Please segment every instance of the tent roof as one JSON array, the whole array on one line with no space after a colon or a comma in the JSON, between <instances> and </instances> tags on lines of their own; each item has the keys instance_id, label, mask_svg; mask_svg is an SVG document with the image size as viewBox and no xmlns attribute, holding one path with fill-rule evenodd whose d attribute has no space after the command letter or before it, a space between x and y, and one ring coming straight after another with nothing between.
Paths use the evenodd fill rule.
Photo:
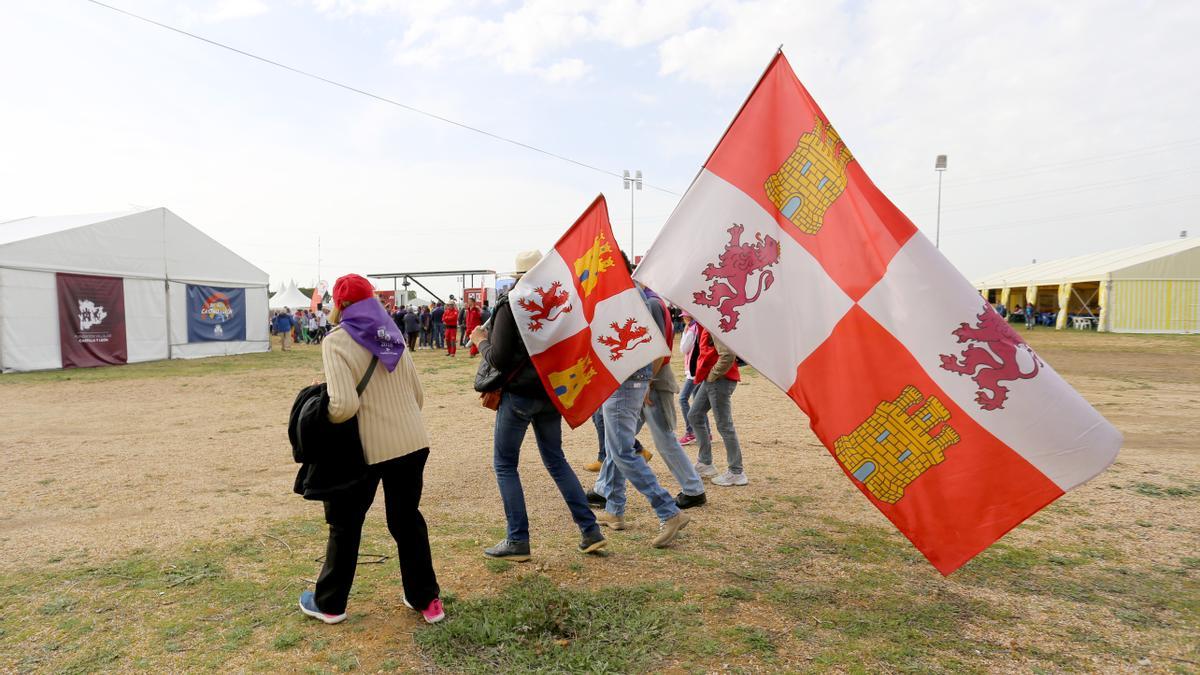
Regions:
<instances>
[{"instance_id":1,"label":"tent roof","mask_svg":"<svg viewBox=\"0 0 1200 675\"><path fill-rule=\"evenodd\" d=\"M66 215L42 217L34 216L22 218L0 223L0 246L33 238L99 223L138 213L138 211L119 211L113 212Z\"/></svg>"},{"instance_id":2,"label":"tent roof","mask_svg":"<svg viewBox=\"0 0 1200 675\"><path fill-rule=\"evenodd\" d=\"M1131 247L1055 260L1010 268L991 274L974 282L977 288L1021 287L1030 285L1053 284L1082 281L1097 281L1110 278L1115 273L1134 267L1200 249L1200 238L1182 238ZM1186 278L1200 277L1200 269L1194 269Z\"/></svg>"},{"instance_id":3,"label":"tent roof","mask_svg":"<svg viewBox=\"0 0 1200 675\"><path fill-rule=\"evenodd\" d=\"M0 223L0 267L51 272L68 272L184 282L254 286L266 285L268 278L266 273L166 208L162 207L135 211L24 218Z\"/></svg>"},{"instance_id":4,"label":"tent roof","mask_svg":"<svg viewBox=\"0 0 1200 675\"><path fill-rule=\"evenodd\" d=\"M281 292L277 293L270 298L268 304L270 309L279 309L288 308L294 310L303 308L307 308L311 306L311 296L306 296L298 288L294 281L285 287Z\"/></svg>"}]
</instances>

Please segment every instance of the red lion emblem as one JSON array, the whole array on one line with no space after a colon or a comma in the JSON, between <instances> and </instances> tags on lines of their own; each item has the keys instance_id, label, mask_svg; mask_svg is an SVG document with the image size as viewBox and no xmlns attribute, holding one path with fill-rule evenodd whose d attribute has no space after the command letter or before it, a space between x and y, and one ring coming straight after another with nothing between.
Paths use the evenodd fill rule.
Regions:
<instances>
[{"instance_id":1,"label":"red lion emblem","mask_svg":"<svg viewBox=\"0 0 1200 675\"><path fill-rule=\"evenodd\" d=\"M705 279L713 280L707 292L694 292L694 301L699 305L717 308L722 315L719 326L723 332L730 332L736 328L740 316L737 308L756 301L764 291L770 288L774 280L773 272L766 269L778 263L781 249L778 241L769 236L764 238L761 233L755 233L755 244L740 243L745 226L735 223L728 231L731 239L718 259L719 265L708 264L703 272ZM753 296L748 296L746 290L750 275L760 271L757 288Z\"/></svg>"},{"instance_id":2,"label":"red lion emblem","mask_svg":"<svg viewBox=\"0 0 1200 675\"><path fill-rule=\"evenodd\" d=\"M976 344L969 345L961 354L961 359L951 355L941 355L941 367L951 372L970 376L978 386L976 401L983 410L1003 409L1009 390L1001 382L1035 378L1043 364L1033 351L993 308L988 306L977 317L976 326L971 326L964 322L953 333L960 343L972 342L983 343L986 349ZM1032 357L1033 367L1029 373L1023 372L1017 361L1018 350L1023 350Z\"/></svg>"},{"instance_id":3,"label":"red lion emblem","mask_svg":"<svg viewBox=\"0 0 1200 675\"><path fill-rule=\"evenodd\" d=\"M548 291L539 286L534 291L540 296L540 302L522 298L517 300L519 306L530 314L528 328L532 331L538 331L544 326L543 321L551 322L557 319L562 314L572 311L572 306L569 302L569 293L564 290L560 291L561 282L555 281L550 286Z\"/></svg>"},{"instance_id":4,"label":"red lion emblem","mask_svg":"<svg viewBox=\"0 0 1200 675\"><path fill-rule=\"evenodd\" d=\"M614 361L619 360L624 352L628 351L641 344L648 343L653 339L646 327L637 325L633 318L628 318L623 327L614 322L609 325L616 333L616 337L608 336L601 336L597 338L597 342L610 348L610 359Z\"/></svg>"}]
</instances>

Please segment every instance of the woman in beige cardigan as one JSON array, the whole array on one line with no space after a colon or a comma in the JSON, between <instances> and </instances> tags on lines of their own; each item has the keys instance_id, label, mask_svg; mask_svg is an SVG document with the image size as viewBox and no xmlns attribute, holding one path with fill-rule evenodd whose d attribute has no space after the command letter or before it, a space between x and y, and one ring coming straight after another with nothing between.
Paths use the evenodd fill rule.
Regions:
<instances>
[{"instance_id":1,"label":"woman in beige cardigan","mask_svg":"<svg viewBox=\"0 0 1200 675\"><path fill-rule=\"evenodd\" d=\"M435 623L444 617L439 588L433 567L427 527L419 508L425 464L429 453L429 437L422 420L423 390L402 335L379 302L369 281L357 274L340 277L334 285L331 322L338 325L322 342L322 354L329 398L328 417L335 424L356 417L369 478L323 504L329 533L325 562L314 590L301 593L300 608L307 615L330 624L344 620L347 600L354 579L363 523L379 484L383 483L387 524L397 546L406 606L419 610L427 622ZM371 371L361 395L355 389Z\"/></svg>"}]
</instances>

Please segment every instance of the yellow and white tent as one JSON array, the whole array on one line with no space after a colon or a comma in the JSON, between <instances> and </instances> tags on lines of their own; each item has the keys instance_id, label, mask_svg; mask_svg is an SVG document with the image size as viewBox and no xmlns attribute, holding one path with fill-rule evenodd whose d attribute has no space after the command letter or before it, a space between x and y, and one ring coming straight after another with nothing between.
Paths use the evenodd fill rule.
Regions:
<instances>
[{"instance_id":1,"label":"yellow and white tent","mask_svg":"<svg viewBox=\"0 0 1200 675\"><path fill-rule=\"evenodd\" d=\"M1076 317L1089 318L1100 331L1136 333L1200 333L1200 238L1181 238L1168 241L1022 266L998 272L976 282L975 286L991 301L1005 305L1011 312L1031 301L1039 312L1057 312L1057 328L1069 327Z\"/></svg>"}]
</instances>

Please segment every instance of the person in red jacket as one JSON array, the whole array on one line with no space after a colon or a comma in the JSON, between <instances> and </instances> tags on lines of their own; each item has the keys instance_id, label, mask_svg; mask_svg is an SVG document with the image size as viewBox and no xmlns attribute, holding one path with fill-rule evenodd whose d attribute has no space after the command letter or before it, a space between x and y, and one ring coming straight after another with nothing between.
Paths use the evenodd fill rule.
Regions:
<instances>
[{"instance_id":1,"label":"person in red jacket","mask_svg":"<svg viewBox=\"0 0 1200 675\"><path fill-rule=\"evenodd\" d=\"M456 355L457 341L457 330L459 310L454 302L448 302L441 318L445 327L445 335L447 350L447 355L452 357Z\"/></svg>"},{"instance_id":2,"label":"person in red jacket","mask_svg":"<svg viewBox=\"0 0 1200 675\"><path fill-rule=\"evenodd\" d=\"M735 354L716 338L706 329L702 329L698 339L699 353L694 382L700 386L688 416L699 446L698 461L695 468L701 476L708 477L715 486L743 486L749 483L743 469L741 450L733 420L731 398L740 377ZM711 408L715 424L725 444L728 468L725 473L718 476L712 462L712 439L705 418Z\"/></svg>"},{"instance_id":3,"label":"person in red jacket","mask_svg":"<svg viewBox=\"0 0 1200 675\"><path fill-rule=\"evenodd\" d=\"M482 324L481 311L476 302L473 298L467 300L466 315L466 321L465 325L466 335L470 336L475 328ZM479 352L476 345L472 342L469 352L472 358L476 356Z\"/></svg>"}]
</instances>

